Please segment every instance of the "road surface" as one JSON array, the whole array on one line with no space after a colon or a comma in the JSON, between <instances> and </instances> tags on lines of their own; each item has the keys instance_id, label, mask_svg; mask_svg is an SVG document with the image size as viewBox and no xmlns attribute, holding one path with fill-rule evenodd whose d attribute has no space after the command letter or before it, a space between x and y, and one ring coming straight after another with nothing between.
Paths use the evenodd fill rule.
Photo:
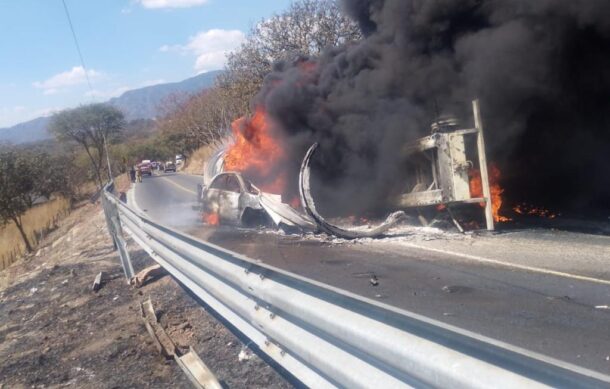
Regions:
<instances>
[{"instance_id":1,"label":"road surface","mask_svg":"<svg viewBox=\"0 0 610 389\"><path fill-rule=\"evenodd\" d=\"M548 230L527 230L467 236L424 232L376 240L368 239L350 242L324 237L285 235L276 232L204 226L196 210L196 189L201 177L182 174L163 174L147 178L130 193L129 200L157 222L175 227L203 239L283 269L493 338L610 375L610 237Z\"/></svg>"}]
</instances>

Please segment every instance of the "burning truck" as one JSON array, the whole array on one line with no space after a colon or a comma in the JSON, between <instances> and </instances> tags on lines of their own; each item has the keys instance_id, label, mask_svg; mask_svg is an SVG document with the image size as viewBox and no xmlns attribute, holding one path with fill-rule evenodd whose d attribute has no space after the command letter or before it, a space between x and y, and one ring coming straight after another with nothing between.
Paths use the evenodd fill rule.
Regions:
<instances>
[{"instance_id":1,"label":"burning truck","mask_svg":"<svg viewBox=\"0 0 610 389\"><path fill-rule=\"evenodd\" d=\"M343 8L360 26L363 37L359 41L328 48L315 57L288 55L275 63L250 103L252 114L232 123L233 140L205 168L210 171L202 185L207 219L222 222L227 209L234 213L226 219L239 223L262 217L274 224L328 232L347 237L377 234L407 216L428 225L441 215L458 229L495 229L497 224L535 214L551 219L558 214L607 222L610 194L609 156L610 129L610 27L607 1L467 1L343 0ZM219 173L232 173L240 186L227 208L219 206L226 199L210 192L213 178ZM386 214L391 217L376 227L342 228L335 224L353 225L350 219L382 219ZM485 140L478 104L471 105L472 97L480 97L485 125Z\"/></svg>"},{"instance_id":2,"label":"burning truck","mask_svg":"<svg viewBox=\"0 0 610 389\"><path fill-rule=\"evenodd\" d=\"M395 197L387 206L395 209L382 223L364 228L338 226L325 219L318 211L312 193L310 179L311 173L310 164L319 146L316 142L309 148L301 163L298 176L299 195L288 202L283 200L283 193L287 178L284 171L267 186L267 190L261 190L241 173L254 166L266 175L271 174L266 158L282 153L271 139L257 140L257 147L252 145L252 140L244 141L237 132L233 143L223 146L211 156L204 166L203 182L198 186L198 197L205 222L212 225L223 224L246 226L271 225L287 230L297 230L305 232L323 232L345 238L375 237L381 235L406 217L404 210L412 209L417 210L433 207L438 212L445 211L460 232L465 230L452 212L452 208L476 204L482 207L487 230L494 230L494 220L501 220L499 213L500 195L490 189L483 132L478 100L472 102L475 128L461 128L456 118L443 118L431 124L431 135L404 144L405 168L408 172L406 186L408 190ZM265 124L258 111L251 120L257 132L266 133ZM261 158L260 152L251 151L252 147L266 150L265 158ZM419 219L422 224L429 224L420 212ZM239 119L233 126L238 126L243 119ZM237 157L233 154L236 149L240 153Z\"/></svg>"}]
</instances>

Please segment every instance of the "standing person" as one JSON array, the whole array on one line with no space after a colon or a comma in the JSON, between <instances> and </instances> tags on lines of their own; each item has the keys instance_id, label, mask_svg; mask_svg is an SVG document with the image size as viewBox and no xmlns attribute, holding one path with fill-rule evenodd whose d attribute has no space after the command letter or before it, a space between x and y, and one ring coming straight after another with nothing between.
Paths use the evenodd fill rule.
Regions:
<instances>
[{"instance_id":1,"label":"standing person","mask_svg":"<svg viewBox=\"0 0 610 389\"><path fill-rule=\"evenodd\" d=\"M129 173L130 178L131 182L131 183L135 183L136 179L136 171L133 165L131 165Z\"/></svg>"},{"instance_id":2,"label":"standing person","mask_svg":"<svg viewBox=\"0 0 610 389\"><path fill-rule=\"evenodd\" d=\"M139 183L143 182L142 181L142 174L140 166L136 166L136 181Z\"/></svg>"}]
</instances>

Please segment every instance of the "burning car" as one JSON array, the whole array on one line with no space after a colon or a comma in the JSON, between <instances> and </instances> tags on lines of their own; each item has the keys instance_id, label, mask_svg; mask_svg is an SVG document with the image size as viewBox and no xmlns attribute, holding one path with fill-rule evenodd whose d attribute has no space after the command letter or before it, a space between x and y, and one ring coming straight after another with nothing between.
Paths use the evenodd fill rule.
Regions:
<instances>
[{"instance_id":1,"label":"burning car","mask_svg":"<svg viewBox=\"0 0 610 389\"><path fill-rule=\"evenodd\" d=\"M260 224L265 222L265 214L259 200L260 191L256 188L248 181L243 178L240 173L234 172L223 172L215 176L208 185L199 187L199 197L205 220L210 224L216 224L251 225Z\"/></svg>"}]
</instances>

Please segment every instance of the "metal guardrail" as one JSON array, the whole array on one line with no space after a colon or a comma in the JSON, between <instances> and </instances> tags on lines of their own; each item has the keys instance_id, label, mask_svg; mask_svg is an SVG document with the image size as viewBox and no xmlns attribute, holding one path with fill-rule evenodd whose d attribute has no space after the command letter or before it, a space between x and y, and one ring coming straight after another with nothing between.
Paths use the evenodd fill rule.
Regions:
<instances>
[{"instance_id":1,"label":"metal guardrail","mask_svg":"<svg viewBox=\"0 0 610 389\"><path fill-rule=\"evenodd\" d=\"M108 184L102 198L109 230L118 249L127 278L134 274L122 234L124 230L158 263L254 343L263 352L308 387L388 388L408 387L495 388L536 387L595 388L610 387L610 377L506 344L332 287L264 264L156 223L127 206L111 193L112 185Z\"/></svg>"}]
</instances>

